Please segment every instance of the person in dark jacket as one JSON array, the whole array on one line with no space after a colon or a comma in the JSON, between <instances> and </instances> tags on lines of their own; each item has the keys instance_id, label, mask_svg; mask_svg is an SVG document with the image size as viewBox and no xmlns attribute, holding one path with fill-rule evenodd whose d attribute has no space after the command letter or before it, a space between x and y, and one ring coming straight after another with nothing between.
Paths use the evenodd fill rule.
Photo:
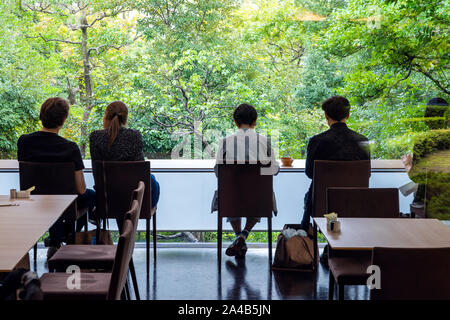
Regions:
<instances>
[{"instance_id":1,"label":"person in dark jacket","mask_svg":"<svg viewBox=\"0 0 450 320\"><path fill-rule=\"evenodd\" d=\"M141 133L139 131L131 129L125 127L127 123L128 115L128 109L124 102L119 101L115 101L107 106L103 122L103 130L93 131L90 135L90 152L92 161L100 160L103 161L144 161L143 146L143 141ZM160 193L160 186L153 174L151 174L151 184L152 208L156 207Z\"/></svg>"},{"instance_id":2,"label":"person in dark jacket","mask_svg":"<svg viewBox=\"0 0 450 320\"><path fill-rule=\"evenodd\" d=\"M350 103L346 98L339 96L333 96L323 102L322 107L330 129L310 138L307 148L307 155L305 173L311 179L313 179L314 161L319 160L345 161L366 160L370 160L370 152L368 146L368 139L364 136L348 128L346 122L350 115ZM301 224L303 230L308 231L312 212L312 182L310 187L304 198L304 212ZM326 249L321 261L326 262Z\"/></svg>"}]
</instances>

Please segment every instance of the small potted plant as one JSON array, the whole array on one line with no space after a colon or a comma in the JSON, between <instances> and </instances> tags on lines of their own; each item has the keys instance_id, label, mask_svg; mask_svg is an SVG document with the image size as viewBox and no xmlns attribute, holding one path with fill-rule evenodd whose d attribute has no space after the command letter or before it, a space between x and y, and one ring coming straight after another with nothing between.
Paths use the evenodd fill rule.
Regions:
<instances>
[{"instance_id":1,"label":"small potted plant","mask_svg":"<svg viewBox=\"0 0 450 320\"><path fill-rule=\"evenodd\" d=\"M293 162L295 160L290 157L281 157L282 166L285 167L292 167L292 164Z\"/></svg>"},{"instance_id":2,"label":"small potted plant","mask_svg":"<svg viewBox=\"0 0 450 320\"><path fill-rule=\"evenodd\" d=\"M292 164L294 160L290 155L289 153L284 153L284 155L285 156L281 157L282 166L285 167L292 167Z\"/></svg>"},{"instance_id":3,"label":"small potted plant","mask_svg":"<svg viewBox=\"0 0 450 320\"><path fill-rule=\"evenodd\" d=\"M296 146L293 146L285 141L281 140L283 141L280 141L280 150L282 166L285 167L292 167L293 161L294 161L293 156L296 155Z\"/></svg>"}]
</instances>

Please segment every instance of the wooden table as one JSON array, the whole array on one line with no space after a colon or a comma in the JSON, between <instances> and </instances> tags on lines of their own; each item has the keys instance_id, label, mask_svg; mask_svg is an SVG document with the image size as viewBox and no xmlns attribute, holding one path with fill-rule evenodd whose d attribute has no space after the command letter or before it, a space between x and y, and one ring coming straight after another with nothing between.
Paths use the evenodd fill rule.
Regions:
<instances>
[{"instance_id":1,"label":"wooden table","mask_svg":"<svg viewBox=\"0 0 450 320\"><path fill-rule=\"evenodd\" d=\"M316 224L327 240L330 246L334 250L371 250L375 247L418 248L433 248L450 247L450 228L440 221L435 219L382 218L338 218L341 225L341 231L337 233L327 231L326 218L313 218Z\"/></svg>"},{"instance_id":2,"label":"wooden table","mask_svg":"<svg viewBox=\"0 0 450 320\"><path fill-rule=\"evenodd\" d=\"M49 229L72 203L78 197L75 195L32 195L31 199L10 201L8 196L0 196L0 203L10 202L19 204L20 206L0 207L0 272L8 272L14 269L16 265L28 252L45 232Z\"/></svg>"}]
</instances>

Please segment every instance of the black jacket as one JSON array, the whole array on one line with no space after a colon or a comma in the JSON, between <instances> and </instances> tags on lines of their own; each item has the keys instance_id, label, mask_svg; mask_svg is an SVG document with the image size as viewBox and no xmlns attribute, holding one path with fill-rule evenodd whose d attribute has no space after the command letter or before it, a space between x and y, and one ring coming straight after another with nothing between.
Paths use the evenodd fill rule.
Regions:
<instances>
[{"instance_id":1,"label":"black jacket","mask_svg":"<svg viewBox=\"0 0 450 320\"><path fill-rule=\"evenodd\" d=\"M332 125L329 130L326 131L312 137L309 141L307 149L307 155L305 172L308 177L313 179L314 160L338 160L343 161L366 160L370 160L370 154L368 140L366 137L348 128L346 124L338 122Z\"/></svg>"}]
</instances>

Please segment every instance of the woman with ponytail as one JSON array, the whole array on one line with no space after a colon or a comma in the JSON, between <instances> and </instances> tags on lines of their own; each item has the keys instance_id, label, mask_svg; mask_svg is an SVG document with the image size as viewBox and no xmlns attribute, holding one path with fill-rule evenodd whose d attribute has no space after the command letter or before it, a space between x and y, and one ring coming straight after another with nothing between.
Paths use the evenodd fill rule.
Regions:
<instances>
[{"instance_id":1,"label":"woman with ponytail","mask_svg":"<svg viewBox=\"0 0 450 320\"><path fill-rule=\"evenodd\" d=\"M90 151L92 161L100 160L105 161L145 161L143 151L143 140L140 132L136 130L126 128L128 116L128 109L125 103L118 101L114 101L107 106L103 121L104 130L99 130L95 131L90 134ZM152 207L155 207L158 201L160 192L158 183L153 175L151 175Z\"/></svg>"}]
</instances>

